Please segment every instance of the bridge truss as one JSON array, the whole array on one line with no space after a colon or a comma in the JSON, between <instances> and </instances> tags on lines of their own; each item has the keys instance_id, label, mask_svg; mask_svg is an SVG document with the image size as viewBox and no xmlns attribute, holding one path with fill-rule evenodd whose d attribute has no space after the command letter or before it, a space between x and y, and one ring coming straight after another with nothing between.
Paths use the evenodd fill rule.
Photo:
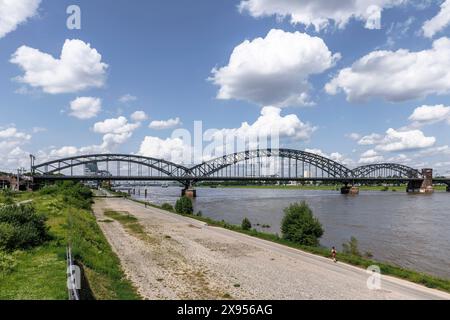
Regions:
<instances>
[{"instance_id":1,"label":"bridge truss","mask_svg":"<svg viewBox=\"0 0 450 320\"><path fill-rule=\"evenodd\" d=\"M362 181L366 179L372 181L383 180L383 179L391 181L397 179L404 181L411 179L423 179L422 175L418 170L404 165L392 163L375 164L358 167L352 170L342 164L322 156L308 152L290 149L258 149L225 155L190 167L177 164L166 160L136 155L116 154L98 154L77 156L55 160L36 165L32 161L31 174L37 179L49 180L56 179L82 179L139 180L172 180L187 185L200 181L240 180L251 181L277 180L284 181L337 181L348 182L354 180Z\"/></svg>"}]
</instances>

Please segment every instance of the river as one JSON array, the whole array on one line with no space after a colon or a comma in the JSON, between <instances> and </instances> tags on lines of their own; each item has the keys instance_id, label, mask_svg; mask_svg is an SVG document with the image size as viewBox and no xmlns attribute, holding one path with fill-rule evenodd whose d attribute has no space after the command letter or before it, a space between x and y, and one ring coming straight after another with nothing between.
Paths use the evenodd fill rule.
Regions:
<instances>
[{"instance_id":1,"label":"river","mask_svg":"<svg viewBox=\"0 0 450 320\"><path fill-rule=\"evenodd\" d=\"M387 192L363 191L357 196L345 196L336 191L285 190L275 189L209 188L199 188L194 203L195 212L201 210L203 215L218 220L224 220L233 224L240 224L244 217L249 218L253 225L270 225L268 229L257 228L266 232L280 233L280 223L283 216L283 209L291 203L303 201L307 202L323 225L325 232L320 241L323 246L341 248L342 243L347 242L352 235L358 239L361 252L371 252L376 260L387 262L411 269L450 279L450 193L435 193L431 195L412 195L405 192ZM147 187L137 191L134 197L144 200L144 189L148 190L147 201L159 204L166 202L174 204L180 194L180 188L174 187L165 188L157 187Z\"/></svg>"}]
</instances>

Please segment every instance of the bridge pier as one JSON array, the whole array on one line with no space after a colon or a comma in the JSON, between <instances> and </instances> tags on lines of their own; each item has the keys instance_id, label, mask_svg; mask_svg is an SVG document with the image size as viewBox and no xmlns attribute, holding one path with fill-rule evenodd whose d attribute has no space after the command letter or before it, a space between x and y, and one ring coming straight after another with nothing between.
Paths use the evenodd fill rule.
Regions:
<instances>
[{"instance_id":1,"label":"bridge pier","mask_svg":"<svg viewBox=\"0 0 450 320\"><path fill-rule=\"evenodd\" d=\"M197 197L196 193L196 189L192 188L187 188L182 190L181 196L185 196L192 199L192 198L196 198Z\"/></svg>"},{"instance_id":2,"label":"bridge pier","mask_svg":"<svg viewBox=\"0 0 450 320\"><path fill-rule=\"evenodd\" d=\"M419 180L417 181L410 181L408 184L407 189L407 193L415 193L430 194L434 192L433 183L433 169L428 169L428 168L422 170L422 174L424 178L423 182Z\"/></svg>"},{"instance_id":3,"label":"bridge pier","mask_svg":"<svg viewBox=\"0 0 450 320\"><path fill-rule=\"evenodd\" d=\"M346 195L358 195L359 193L359 187L354 186L350 186L347 184L341 188L341 194Z\"/></svg>"},{"instance_id":4,"label":"bridge pier","mask_svg":"<svg viewBox=\"0 0 450 320\"><path fill-rule=\"evenodd\" d=\"M194 182L190 181L187 181L184 185L184 187L181 192L181 197L185 196L192 199L197 197L196 190L194 187Z\"/></svg>"}]
</instances>

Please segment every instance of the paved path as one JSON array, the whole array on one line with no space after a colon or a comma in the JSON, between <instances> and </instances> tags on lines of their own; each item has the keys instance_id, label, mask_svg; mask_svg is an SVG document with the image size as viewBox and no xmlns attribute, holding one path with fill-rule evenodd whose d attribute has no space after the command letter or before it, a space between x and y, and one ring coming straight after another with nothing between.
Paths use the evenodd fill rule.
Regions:
<instances>
[{"instance_id":1,"label":"paved path","mask_svg":"<svg viewBox=\"0 0 450 320\"><path fill-rule=\"evenodd\" d=\"M201 222L142 205L125 199L96 199L94 211L106 236L119 256L127 274L145 298L152 299L221 299L225 298L246 299L450 299L450 295L445 293L391 277L382 276L381 290L369 290L366 283L369 276L365 270L341 263L334 264L331 260L294 249L227 230L208 226ZM107 209L127 212L137 217L147 233L146 238L139 239L128 232L117 222L106 221L103 212Z\"/></svg>"}]
</instances>

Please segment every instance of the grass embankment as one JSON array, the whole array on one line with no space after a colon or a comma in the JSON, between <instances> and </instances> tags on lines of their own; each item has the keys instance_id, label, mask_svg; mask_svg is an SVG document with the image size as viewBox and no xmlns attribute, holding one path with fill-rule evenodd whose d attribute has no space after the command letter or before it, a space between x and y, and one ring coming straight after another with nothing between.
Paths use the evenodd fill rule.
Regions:
<instances>
[{"instance_id":1,"label":"grass embankment","mask_svg":"<svg viewBox=\"0 0 450 320\"><path fill-rule=\"evenodd\" d=\"M38 192L15 194L13 199L17 202L30 199L37 212L45 216L51 239L43 244L30 249L23 249L12 252L0 251L0 299L23 299L64 300L68 298L66 282L66 269L65 252L67 244L71 244L74 257L77 263L82 267L87 283L83 283L82 293L84 297L94 299L136 299L140 298L132 284L127 280L121 268L119 259L114 253L99 227L91 211L92 194L89 189L72 183L65 183L47 187Z\"/></svg>"},{"instance_id":2,"label":"grass embankment","mask_svg":"<svg viewBox=\"0 0 450 320\"><path fill-rule=\"evenodd\" d=\"M442 290L450 293L450 280L444 279L421 273L390 264L377 261L358 256L342 253L338 253L337 258L340 262L344 262L365 269L372 265L376 265L380 268L382 275L389 275L423 285L427 287ZM330 258L330 249L323 247L317 247L305 246L286 240L275 234L266 233L255 230L245 230L240 226L230 224L224 221L217 221L206 217L195 215L182 215L184 216L204 222L211 226L218 227L241 233L250 236L280 244L324 257ZM163 207L130 198L133 201L173 213L175 213L174 210L168 210Z\"/></svg>"}]
</instances>

